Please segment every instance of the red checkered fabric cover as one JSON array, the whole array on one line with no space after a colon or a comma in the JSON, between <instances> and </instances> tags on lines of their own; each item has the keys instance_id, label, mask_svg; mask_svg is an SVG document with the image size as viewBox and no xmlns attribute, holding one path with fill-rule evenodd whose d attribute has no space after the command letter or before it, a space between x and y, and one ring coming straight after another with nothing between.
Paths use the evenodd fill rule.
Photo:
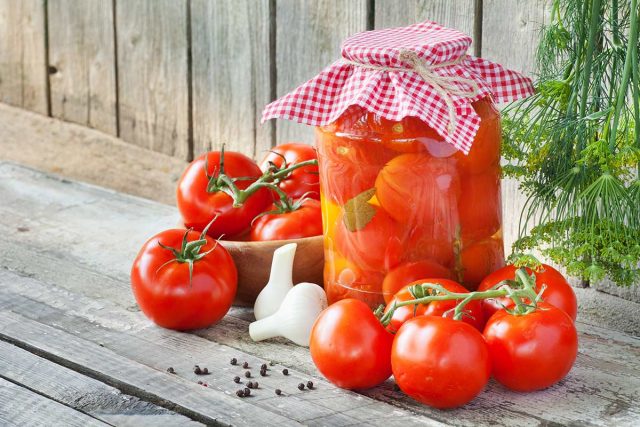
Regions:
<instances>
[{"instance_id":1,"label":"red checkered fabric cover","mask_svg":"<svg viewBox=\"0 0 640 427\"><path fill-rule=\"evenodd\" d=\"M316 126L326 125L338 119L349 106L358 105L370 112L397 122L407 116L416 116L436 130L445 140L467 154L480 124L480 119L471 106L472 102L489 95L497 102L508 102L531 95L533 87L530 79L498 64L465 54L473 39L460 32L428 21L405 27L363 32L354 35L345 40L342 46L342 58L326 68L319 74L293 91L266 106L263 112L262 121L274 118L281 118ZM435 78L427 80L402 58L407 51L415 55ZM443 91L435 87L440 80L446 80L449 99L442 95ZM450 120L450 114L455 114L455 123ZM469 89L473 82L474 90Z\"/></svg>"}]
</instances>

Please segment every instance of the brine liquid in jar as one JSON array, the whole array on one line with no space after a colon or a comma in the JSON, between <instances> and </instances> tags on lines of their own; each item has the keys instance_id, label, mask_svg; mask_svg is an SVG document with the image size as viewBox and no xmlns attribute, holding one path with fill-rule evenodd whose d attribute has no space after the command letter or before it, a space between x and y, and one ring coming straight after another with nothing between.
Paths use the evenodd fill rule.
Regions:
<instances>
[{"instance_id":1,"label":"brine liquid in jar","mask_svg":"<svg viewBox=\"0 0 640 427\"><path fill-rule=\"evenodd\" d=\"M425 123L412 116L397 122L386 120L357 106L350 106L337 121L316 129L316 136L319 160L325 255L324 284L330 303L346 298L358 298L374 308L388 300L403 286L415 280L445 278L456 280L472 291L485 276L504 265L504 257L501 224L500 167L500 150L501 134L499 114L489 97L472 104L482 121L469 154L465 155L447 142Z\"/></svg>"}]
</instances>

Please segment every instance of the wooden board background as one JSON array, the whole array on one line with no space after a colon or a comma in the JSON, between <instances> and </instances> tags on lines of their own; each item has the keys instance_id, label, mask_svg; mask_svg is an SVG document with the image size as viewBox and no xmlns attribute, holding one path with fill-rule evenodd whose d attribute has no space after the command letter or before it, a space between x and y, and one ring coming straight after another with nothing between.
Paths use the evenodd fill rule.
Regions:
<instances>
[{"instance_id":1,"label":"wooden board background","mask_svg":"<svg viewBox=\"0 0 640 427\"><path fill-rule=\"evenodd\" d=\"M313 144L313 133L309 127L285 121L260 124L260 115L264 105L310 78L338 57L342 40L353 33L370 29L406 25L428 19L459 29L475 37L472 52L528 72L533 70L533 52L539 24L543 22L548 0L120 0L0 0L0 102L90 127L120 138L126 142L187 160L223 143L252 157L260 157L264 151L277 143L293 139Z\"/></svg>"}]
</instances>

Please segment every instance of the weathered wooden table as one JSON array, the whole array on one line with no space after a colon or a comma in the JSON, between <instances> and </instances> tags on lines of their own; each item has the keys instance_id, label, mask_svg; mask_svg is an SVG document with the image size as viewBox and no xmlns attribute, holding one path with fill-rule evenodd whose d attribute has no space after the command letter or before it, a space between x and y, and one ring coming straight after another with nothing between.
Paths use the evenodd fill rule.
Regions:
<instances>
[{"instance_id":1,"label":"weathered wooden table","mask_svg":"<svg viewBox=\"0 0 640 427\"><path fill-rule=\"evenodd\" d=\"M91 186L72 182L8 163L0 163L0 404L0 425L175 425L196 424L271 425L484 425L640 425L640 339L579 321L580 350L575 367L566 379L550 389L530 394L513 394L492 381L478 398L463 408L450 411L431 410L394 391L392 381L361 394L340 390L323 380L314 368L307 350L278 339L257 344L251 341L247 332L252 315L249 309L235 308L216 326L193 333L179 333L154 327L138 310L129 288L129 267L142 242L156 232L177 223L175 208ZM249 398L237 398L232 378L244 371L228 362L233 357L249 363L260 386ZM276 363L265 378L258 376L258 365L272 361ZM191 371L195 364L208 367L212 375L198 377ZM316 390L297 391L296 384L312 379ZM282 388L284 396L275 396L275 388ZM175 375L165 372L170 365L177 371ZM286 366L291 374L285 377L280 371ZM197 384L198 380L207 382L208 388Z\"/></svg>"}]
</instances>

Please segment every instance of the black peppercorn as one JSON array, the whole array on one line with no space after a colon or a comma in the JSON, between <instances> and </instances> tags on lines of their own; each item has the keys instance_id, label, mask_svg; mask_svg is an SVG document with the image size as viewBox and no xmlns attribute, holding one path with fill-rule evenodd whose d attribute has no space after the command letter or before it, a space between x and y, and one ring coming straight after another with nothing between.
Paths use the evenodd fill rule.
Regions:
<instances>
[{"instance_id":1,"label":"black peppercorn","mask_svg":"<svg viewBox=\"0 0 640 427\"><path fill-rule=\"evenodd\" d=\"M282 372L284 375L288 375L289 371L288 373L288 368L287 370L286 368L282 370Z\"/></svg>"},{"instance_id":2,"label":"black peppercorn","mask_svg":"<svg viewBox=\"0 0 640 427\"><path fill-rule=\"evenodd\" d=\"M198 381L197 384L201 385L204 383L202 381Z\"/></svg>"},{"instance_id":3,"label":"black peppercorn","mask_svg":"<svg viewBox=\"0 0 640 427\"><path fill-rule=\"evenodd\" d=\"M195 365L193 372L197 375L203 374L202 373L201 368L197 365Z\"/></svg>"},{"instance_id":4,"label":"black peppercorn","mask_svg":"<svg viewBox=\"0 0 640 427\"><path fill-rule=\"evenodd\" d=\"M253 382L253 387L254 389L258 389L258 382Z\"/></svg>"},{"instance_id":5,"label":"black peppercorn","mask_svg":"<svg viewBox=\"0 0 640 427\"><path fill-rule=\"evenodd\" d=\"M236 394L239 397L244 397L244 391L241 389L237 391Z\"/></svg>"},{"instance_id":6,"label":"black peppercorn","mask_svg":"<svg viewBox=\"0 0 640 427\"><path fill-rule=\"evenodd\" d=\"M209 374L208 367L207 369L206 367L202 369L202 373L203 375L207 375Z\"/></svg>"},{"instance_id":7,"label":"black peppercorn","mask_svg":"<svg viewBox=\"0 0 640 427\"><path fill-rule=\"evenodd\" d=\"M314 384L313 383L312 381L308 381L306 385L307 385L307 388L312 389L313 389Z\"/></svg>"},{"instance_id":8,"label":"black peppercorn","mask_svg":"<svg viewBox=\"0 0 640 427\"><path fill-rule=\"evenodd\" d=\"M250 378L251 377L251 373L250 371L246 371L244 375L246 378Z\"/></svg>"},{"instance_id":9,"label":"black peppercorn","mask_svg":"<svg viewBox=\"0 0 640 427\"><path fill-rule=\"evenodd\" d=\"M167 367L167 372L171 374L175 374L175 371L173 367L169 367L168 369Z\"/></svg>"},{"instance_id":10,"label":"black peppercorn","mask_svg":"<svg viewBox=\"0 0 640 427\"><path fill-rule=\"evenodd\" d=\"M283 392L279 389L275 389L275 394L277 395L281 395L282 393Z\"/></svg>"},{"instance_id":11,"label":"black peppercorn","mask_svg":"<svg viewBox=\"0 0 640 427\"><path fill-rule=\"evenodd\" d=\"M237 360L236 358L232 358L230 361L231 366L232 365L236 365L237 364Z\"/></svg>"},{"instance_id":12,"label":"black peppercorn","mask_svg":"<svg viewBox=\"0 0 640 427\"><path fill-rule=\"evenodd\" d=\"M244 396L249 396L251 394L251 390L249 388L245 388L244 391Z\"/></svg>"},{"instance_id":13,"label":"black peppercorn","mask_svg":"<svg viewBox=\"0 0 640 427\"><path fill-rule=\"evenodd\" d=\"M242 366L244 369L247 369L249 366L248 362L244 362Z\"/></svg>"},{"instance_id":14,"label":"black peppercorn","mask_svg":"<svg viewBox=\"0 0 640 427\"><path fill-rule=\"evenodd\" d=\"M235 376L233 380L236 383L240 383L240 379L241 380L239 376Z\"/></svg>"},{"instance_id":15,"label":"black peppercorn","mask_svg":"<svg viewBox=\"0 0 640 427\"><path fill-rule=\"evenodd\" d=\"M261 370L260 373L260 375L264 377L265 375L266 377L266 370Z\"/></svg>"},{"instance_id":16,"label":"black peppercorn","mask_svg":"<svg viewBox=\"0 0 640 427\"><path fill-rule=\"evenodd\" d=\"M297 387L298 387L299 390L304 390L305 386L304 383L299 383Z\"/></svg>"},{"instance_id":17,"label":"black peppercorn","mask_svg":"<svg viewBox=\"0 0 640 427\"><path fill-rule=\"evenodd\" d=\"M261 366L261 370L267 370L267 364L262 364Z\"/></svg>"}]
</instances>

